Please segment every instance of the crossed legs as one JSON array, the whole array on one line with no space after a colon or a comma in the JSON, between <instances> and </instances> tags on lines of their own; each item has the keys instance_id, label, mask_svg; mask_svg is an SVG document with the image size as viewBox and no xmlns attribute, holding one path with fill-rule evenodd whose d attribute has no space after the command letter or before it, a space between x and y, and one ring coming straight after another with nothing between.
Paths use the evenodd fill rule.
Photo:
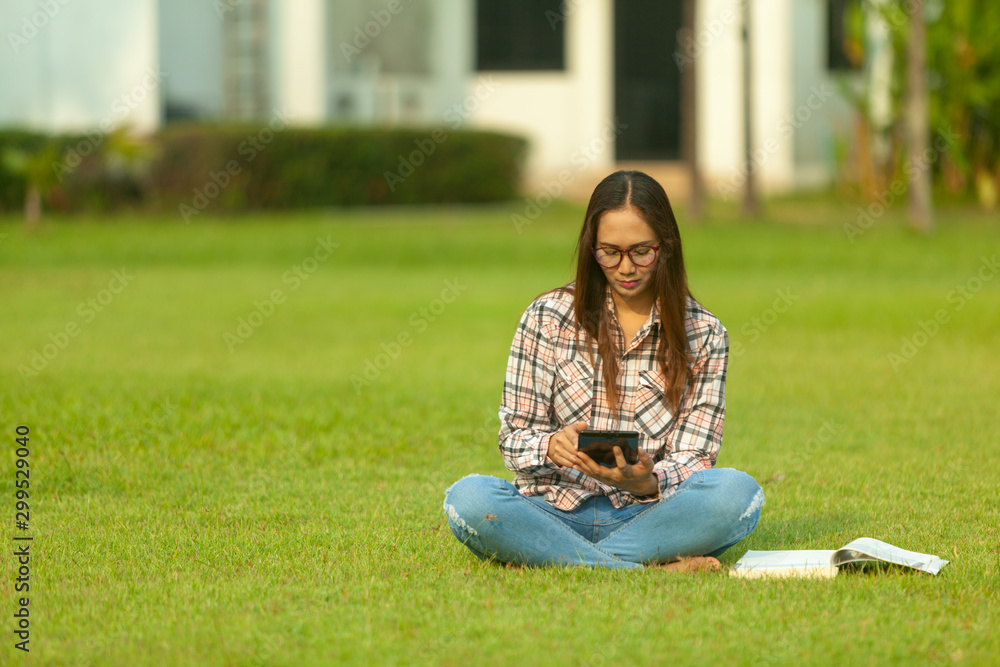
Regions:
<instances>
[{"instance_id":1,"label":"crossed legs","mask_svg":"<svg viewBox=\"0 0 1000 667\"><path fill-rule=\"evenodd\" d=\"M593 498L571 513L553 508L540 497L523 497L508 480L472 474L460 480L447 490L444 507L452 533L480 559L490 558L514 565L578 565L614 568L634 568L673 562L690 557L716 557L749 535L756 528L764 498L760 487L748 474L732 469L713 469L694 473L669 497L656 503L633 504L616 510L607 498Z\"/></svg>"}]
</instances>

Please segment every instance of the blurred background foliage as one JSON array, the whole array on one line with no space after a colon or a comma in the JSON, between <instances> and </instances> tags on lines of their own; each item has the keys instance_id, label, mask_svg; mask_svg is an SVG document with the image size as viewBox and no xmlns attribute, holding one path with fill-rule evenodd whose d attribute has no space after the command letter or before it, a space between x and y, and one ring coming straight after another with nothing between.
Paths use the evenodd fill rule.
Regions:
<instances>
[{"instance_id":1,"label":"blurred background foliage","mask_svg":"<svg viewBox=\"0 0 1000 667\"><path fill-rule=\"evenodd\" d=\"M183 124L167 126L151 137L138 137L121 128L105 135L98 132L52 137L20 130L0 132L0 207L4 213L24 209L27 221L37 220L42 203L47 210L63 213L116 211L179 212L189 218L204 211L226 214L254 210L366 205L489 202L516 199L528 143L520 138L493 132L363 128L273 129L256 125L213 125Z\"/></svg>"},{"instance_id":2,"label":"blurred background foliage","mask_svg":"<svg viewBox=\"0 0 1000 667\"><path fill-rule=\"evenodd\" d=\"M997 206L1000 187L1000 31L1000 4L992 0L937 0L925 3L924 18L927 33L926 72L929 95L931 145L936 153L930 162L938 190L959 197L974 197L982 207L993 211ZM866 17L879 14L891 33L892 79L891 83L892 121L887 132L892 157L881 165L870 145L878 131L873 125L869 106L871 79L844 75L840 93L856 108L856 124L847 148L841 151L840 187L870 200L896 180L905 182L908 157L905 151L904 122L906 99L906 54L910 22L908 13L911 3L906 0L879 2L868 0L849 4L845 10L844 51L859 69L871 62L873 45L866 34Z\"/></svg>"},{"instance_id":3,"label":"blurred background foliage","mask_svg":"<svg viewBox=\"0 0 1000 667\"><path fill-rule=\"evenodd\" d=\"M450 131L432 139L433 128L347 128L283 129L264 150L254 151L252 169L244 143L262 130L259 125L168 124L153 136L136 137L123 127L106 134L95 132L51 137L16 129L0 130L0 214L22 211L30 223L45 209L59 213L124 211L172 212L186 206L191 214L327 206L509 201L519 196L528 148L525 139L491 132ZM927 33L926 70L930 112L929 129L930 158L908 155L905 147L906 54L913 0L857 0L844 4L843 52L855 68L841 74L841 94L855 109L853 127L837 148L837 193L873 202L898 182L905 187L915 159L932 170L936 192L962 200L974 200L986 210L996 210L1000 186L1000 3L990 0L927 0L922 11ZM877 49L892 60L889 120L872 120L873 88L885 84L869 74ZM885 45L871 39L872 20L880 18L890 34ZM232 159L238 162L239 173L223 173ZM220 179L236 185L217 188Z\"/></svg>"}]
</instances>

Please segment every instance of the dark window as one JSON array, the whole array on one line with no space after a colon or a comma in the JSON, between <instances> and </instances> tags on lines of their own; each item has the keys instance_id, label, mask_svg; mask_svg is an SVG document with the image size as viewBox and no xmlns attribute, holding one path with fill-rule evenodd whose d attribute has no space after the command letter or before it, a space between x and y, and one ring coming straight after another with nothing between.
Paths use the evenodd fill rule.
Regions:
<instances>
[{"instance_id":1,"label":"dark window","mask_svg":"<svg viewBox=\"0 0 1000 667\"><path fill-rule=\"evenodd\" d=\"M827 41L828 63L828 70L854 70L861 69L862 59L860 36L862 12L859 0L829 0L827 4L828 10L828 37Z\"/></svg>"},{"instance_id":2,"label":"dark window","mask_svg":"<svg viewBox=\"0 0 1000 667\"><path fill-rule=\"evenodd\" d=\"M673 58L678 47L677 32L682 28L683 0L615 0L614 8L615 116L624 129L616 138L616 158L620 160L673 160L680 158L681 120L681 73Z\"/></svg>"},{"instance_id":3,"label":"dark window","mask_svg":"<svg viewBox=\"0 0 1000 667\"><path fill-rule=\"evenodd\" d=\"M477 70L565 70L564 50L566 17L561 0L477 0Z\"/></svg>"}]
</instances>

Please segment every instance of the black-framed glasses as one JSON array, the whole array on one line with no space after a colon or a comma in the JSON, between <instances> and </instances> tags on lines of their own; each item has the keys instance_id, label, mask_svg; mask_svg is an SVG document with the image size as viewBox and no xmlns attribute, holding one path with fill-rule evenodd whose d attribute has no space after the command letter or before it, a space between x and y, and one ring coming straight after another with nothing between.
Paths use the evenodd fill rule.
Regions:
<instances>
[{"instance_id":1,"label":"black-framed glasses","mask_svg":"<svg viewBox=\"0 0 1000 667\"><path fill-rule=\"evenodd\" d=\"M625 251L614 248L606 247L599 247L593 250L593 254L597 262L604 268L616 268L621 262L626 253L629 257L630 261L635 265L639 267L644 267L652 265L656 259L659 248L659 246L652 246L640 245Z\"/></svg>"}]
</instances>

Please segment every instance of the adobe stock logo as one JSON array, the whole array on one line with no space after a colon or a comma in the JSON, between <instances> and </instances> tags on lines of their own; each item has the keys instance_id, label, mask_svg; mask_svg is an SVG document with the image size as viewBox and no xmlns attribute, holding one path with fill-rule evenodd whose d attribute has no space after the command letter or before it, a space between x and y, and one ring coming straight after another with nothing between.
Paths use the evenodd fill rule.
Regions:
<instances>
[{"instance_id":1,"label":"adobe stock logo","mask_svg":"<svg viewBox=\"0 0 1000 667\"><path fill-rule=\"evenodd\" d=\"M777 322L780 316L787 312L801 298L797 295L793 294L790 288L775 290L776 297L773 301L771 306L746 322L740 328L740 332L747 337L747 344L753 344ZM746 352L746 344L740 340L731 344L731 356L739 357Z\"/></svg>"},{"instance_id":2,"label":"adobe stock logo","mask_svg":"<svg viewBox=\"0 0 1000 667\"><path fill-rule=\"evenodd\" d=\"M520 215L515 213L511 215L511 220L517 232L522 233L524 227L530 225L541 216L542 211L549 207L563 192L564 188L573 182L577 176L585 170L603 154L614 146L614 140L630 126L620 122L616 116L606 123L600 134L578 147L571 157L570 162L576 169L576 174L568 169L562 169L553 180L546 180L542 182L543 190L534 197L524 197L525 207Z\"/></svg>"},{"instance_id":3,"label":"adobe stock logo","mask_svg":"<svg viewBox=\"0 0 1000 667\"><path fill-rule=\"evenodd\" d=\"M886 357L893 371L898 373L902 366L910 363L913 359L942 329L951 319L952 313L960 310L977 294L984 288L986 283L994 278L1000 271L1000 263L995 253L992 258L982 257L978 271L964 282L947 293L945 301L951 308L938 308L928 320L917 320L917 330L910 335L902 338L898 353L888 352Z\"/></svg>"},{"instance_id":4,"label":"adobe stock logo","mask_svg":"<svg viewBox=\"0 0 1000 667\"><path fill-rule=\"evenodd\" d=\"M724 33L726 28L736 20L737 14L727 7L723 9L719 17L704 21L701 29L696 33L690 28L685 27L678 30L677 35L678 46L673 58L679 71L683 71L685 66L694 62L718 37ZM744 5L746 0L741 0L739 4Z\"/></svg>"},{"instance_id":5,"label":"adobe stock logo","mask_svg":"<svg viewBox=\"0 0 1000 667\"><path fill-rule=\"evenodd\" d=\"M373 19L362 25L355 26L353 44L342 41L339 46L346 62L350 63L353 58L358 55L375 39L380 35L383 29L387 28L395 16L401 13L405 8L399 0L390 0L383 9L369 11Z\"/></svg>"},{"instance_id":6,"label":"adobe stock logo","mask_svg":"<svg viewBox=\"0 0 1000 667\"><path fill-rule=\"evenodd\" d=\"M35 378L64 350L68 347L72 340L82 332L81 323L76 320L69 320L62 329L48 333L48 341L39 348L33 349L29 365L21 364L18 369L22 378ZM92 296L78 304L76 311L84 325L91 323L102 313L129 284L136 276L127 273L127 268L112 272L112 277L102 289Z\"/></svg>"},{"instance_id":7,"label":"adobe stock logo","mask_svg":"<svg viewBox=\"0 0 1000 667\"><path fill-rule=\"evenodd\" d=\"M253 307L247 315L238 318L234 330L223 332L223 339L230 353L245 342L277 311L278 307L286 303L287 295L284 289L276 288L269 293L267 298L253 301ZM310 254L284 272L281 278L283 284L288 286L288 294L297 291L319 268L322 263L328 260L340 244L332 241L331 235L324 237L317 237L315 246Z\"/></svg>"},{"instance_id":8,"label":"adobe stock logo","mask_svg":"<svg viewBox=\"0 0 1000 667\"><path fill-rule=\"evenodd\" d=\"M114 100L110 107L111 115L102 119L98 125L98 129L85 132L83 139L69 149L60 161L53 163L53 170L60 183L82 163L84 158L95 152L104 140L114 129L116 124L120 124L152 94L157 90L163 78L169 75L159 68L147 67L140 82Z\"/></svg>"},{"instance_id":9,"label":"adobe stock logo","mask_svg":"<svg viewBox=\"0 0 1000 667\"><path fill-rule=\"evenodd\" d=\"M248 135L237 147L237 152L244 160L231 159L217 171L209 171L201 188L192 188L193 195L190 204L182 202L178 206L178 210L186 225L190 223L192 218L200 214L217 198L222 194L232 181L232 177L239 175L274 139L276 135L286 129L294 115L283 108L279 109L275 107L268 125L261 128L257 133Z\"/></svg>"},{"instance_id":10,"label":"adobe stock logo","mask_svg":"<svg viewBox=\"0 0 1000 667\"><path fill-rule=\"evenodd\" d=\"M855 223L844 222L843 229L848 240L853 244L857 238L870 229L907 191L909 182L919 174L931 168L933 164L957 142L960 136L949 126L942 130L940 135L934 140L933 146L926 149L922 154L909 157L902 166L903 176L897 178L882 191L866 208L858 207Z\"/></svg>"},{"instance_id":11,"label":"adobe stock logo","mask_svg":"<svg viewBox=\"0 0 1000 667\"><path fill-rule=\"evenodd\" d=\"M381 352L365 360L363 374L352 374L351 379L352 386L356 392L376 381L386 369L402 355L404 349L412 345L416 334L424 333L436 319L442 315L449 304L453 303L467 287L456 279L446 280L438 298L436 298L412 312L407 320L411 328L399 332L394 339L380 344Z\"/></svg>"},{"instance_id":12,"label":"adobe stock logo","mask_svg":"<svg viewBox=\"0 0 1000 667\"><path fill-rule=\"evenodd\" d=\"M15 54L49 24L60 11L62 7L70 2L70 0L41 0L38 4L39 9L29 16L23 18L20 33L8 32L7 37L10 45Z\"/></svg>"},{"instance_id":13,"label":"adobe stock logo","mask_svg":"<svg viewBox=\"0 0 1000 667\"><path fill-rule=\"evenodd\" d=\"M435 127L427 138L414 140L415 149L406 154L399 154L397 170L393 172L386 170L383 175L391 193L433 155L438 145L446 142L450 135L441 127ZM480 75L476 89L461 102L455 104L444 113L443 120L449 123L450 129L457 130L467 118L487 100L501 84L493 80L493 75L484 77Z\"/></svg>"}]
</instances>

